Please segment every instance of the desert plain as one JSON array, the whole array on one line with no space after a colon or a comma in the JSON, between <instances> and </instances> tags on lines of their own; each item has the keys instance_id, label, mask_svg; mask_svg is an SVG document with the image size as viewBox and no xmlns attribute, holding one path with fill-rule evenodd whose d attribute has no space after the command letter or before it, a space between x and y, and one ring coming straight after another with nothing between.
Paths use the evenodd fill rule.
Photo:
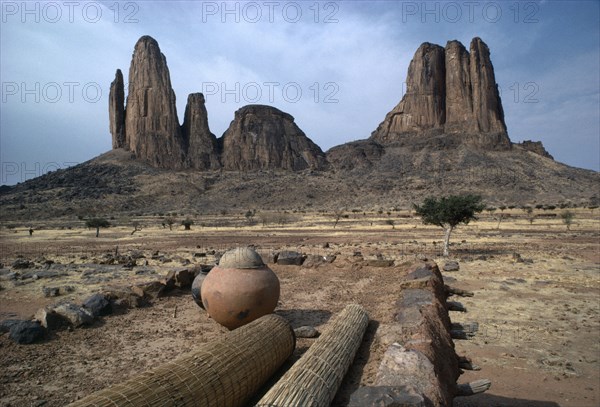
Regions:
<instances>
[{"instance_id":1,"label":"desert plain","mask_svg":"<svg viewBox=\"0 0 600 407\"><path fill-rule=\"evenodd\" d=\"M534 210L534 219L518 208L481 213L478 220L453 231L449 258L441 257L442 229L425 225L409 210L374 211L346 210L342 215L325 212L257 212L251 217L241 213L177 214L171 231L164 223L165 216L155 215L110 219L112 227L100 229L99 238L78 219L7 223L0 230L0 261L2 265L0 300L0 320L32 318L37 309L64 301L78 302L108 287L125 286L164 278L169 271L214 264L218 254L238 245L254 245L266 260L271 254L290 249L306 255L336 256L332 263L293 265L268 264L281 280L281 297L275 312L289 320L294 328L310 324L320 331L347 303L361 303L369 313L370 321L362 345L332 405L345 406L351 393L360 386L372 384L386 346L385 331L392 322L401 279L409 265L429 258L441 268L451 260L459 263L458 271L442 271L446 284L473 292L473 297L457 298L468 312L450 312L451 322L477 322L480 328L473 338L454 341L458 354L470 357L481 370L465 371L458 382L489 378L493 386L483 394L455 399L454 406L580 407L600 405L600 209L569 208L576 215L568 231L558 210ZM88 327L51 331L42 342L20 346L0 333L0 406L61 406L172 359L204 342L219 338L227 332L194 303L189 289L175 289L145 306L119 309ZM307 350L314 339L299 337L294 354L283 370ZM12 269L15 260L29 260L30 268ZM189 231L178 223L187 216L195 222ZM115 253L128 260L129 265L115 262ZM50 288L58 288L58 296L46 296Z\"/></svg>"}]
</instances>

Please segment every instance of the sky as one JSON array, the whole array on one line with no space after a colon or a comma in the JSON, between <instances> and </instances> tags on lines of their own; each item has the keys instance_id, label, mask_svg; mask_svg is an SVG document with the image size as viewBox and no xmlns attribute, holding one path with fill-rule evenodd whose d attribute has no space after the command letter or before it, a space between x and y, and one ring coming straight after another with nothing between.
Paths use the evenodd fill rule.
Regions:
<instances>
[{"instance_id":1,"label":"sky","mask_svg":"<svg viewBox=\"0 0 600 407\"><path fill-rule=\"evenodd\" d=\"M600 171L600 1L461 1L439 2L407 1L337 1L321 2L267 1L245 2L202 1L120 1L59 1L39 2L1 1L0 42L0 184L15 184L57 169L84 162L111 149L108 113L108 93L117 68L121 69L127 82L133 47L142 34L156 38L167 60L181 124L188 94L198 92L205 94L210 130L219 138L233 119L235 110L253 103L272 105L292 115L301 130L324 150L346 142L367 138L403 96L408 65L420 43L429 42L444 46L448 40L459 40L468 48L472 37L480 37L489 47L502 100L509 136L513 142L528 140L541 141L556 160L577 167Z\"/></svg>"}]
</instances>

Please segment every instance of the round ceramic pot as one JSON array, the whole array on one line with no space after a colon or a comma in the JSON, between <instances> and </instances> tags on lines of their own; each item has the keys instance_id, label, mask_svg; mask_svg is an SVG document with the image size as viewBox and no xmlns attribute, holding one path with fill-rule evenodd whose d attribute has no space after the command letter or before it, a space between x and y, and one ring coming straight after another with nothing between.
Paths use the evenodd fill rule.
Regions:
<instances>
[{"instance_id":1,"label":"round ceramic pot","mask_svg":"<svg viewBox=\"0 0 600 407\"><path fill-rule=\"evenodd\" d=\"M219 265L213 268L203 281L201 287L201 299L205 309L214 320L231 330L237 328L274 311L280 296L280 283L274 272L265 265L259 255L250 248L241 248L225 253L221 259Z\"/></svg>"}]
</instances>

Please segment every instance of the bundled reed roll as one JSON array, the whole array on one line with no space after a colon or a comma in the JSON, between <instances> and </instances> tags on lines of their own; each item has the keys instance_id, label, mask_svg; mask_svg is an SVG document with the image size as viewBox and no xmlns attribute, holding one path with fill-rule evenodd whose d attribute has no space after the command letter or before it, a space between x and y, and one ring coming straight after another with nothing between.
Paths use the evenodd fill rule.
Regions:
<instances>
[{"instance_id":1,"label":"bundled reed roll","mask_svg":"<svg viewBox=\"0 0 600 407\"><path fill-rule=\"evenodd\" d=\"M229 333L221 340L204 344L198 349L148 372L143 373L125 382L102 390L72 404L70 406L119 406L123 407L146 406L242 406L272 375L294 351L295 339L292 328L284 318L271 314L262 317Z\"/></svg>"},{"instance_id":2,"label":"bundled reed roll","mask_svg":"<svg viewBox=\"0 0 600 407\"><path fill-rule=\"evenodd\" d=\"M356 304L351 304L344 309L307 351L265 395L255 406L260 407L325 407L330 405L362 341L369 319L364 308Z\"/></svg>"}]
</instances>

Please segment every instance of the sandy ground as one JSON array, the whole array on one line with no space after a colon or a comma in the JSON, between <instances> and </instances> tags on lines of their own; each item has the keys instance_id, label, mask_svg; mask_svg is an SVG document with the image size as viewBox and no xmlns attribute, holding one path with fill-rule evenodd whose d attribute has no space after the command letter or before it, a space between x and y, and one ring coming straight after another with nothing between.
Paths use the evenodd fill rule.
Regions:
<instances>
[{"instance_id":1,"label":"sandy ground","mask_svg":"<svg viewBox=\"0 0 600 407\"><path fill-rule=\"evenodd\" d=\"M151 280L185 264L211 263L212 258L193 255L245 244L256 244L262 252L287 248L314 254L337 254L335 263L314 268L272 265L282 284L282 295L276 312L288 319L293 326L314 325L320 330L348 303L358 302L368 310L371 321L359 353L333 404L344 406L350 393L360 385L372 384L383 350L377 335L391 320L399 290L399 279L418 253L443 263L447 260L438 257L441 230L422 226L417 219L395 218L396 229L384 225L385 215L350 216L334 228L331 220L316 215L286 227L195 228L190 232L148 226L131 236L128 227L104 229L98 239L85 229L59 229L55 223L29 236L25 228L0 229L2 262L8 267L19 253L43 266L43 259L56 261L47 270L58 270L65 275L52 279L40 279L16 286L13 281L0 281L0 319L31 316L39 307L66 299L80 300L105 285ZM569 231L556 219L536 220L533 225L516 216L501 223L500 230L491 218L458 229L453 236L452 258L460 260L460 271L443 273L449 284L476 292L474 297L457 299L467 307L468 313L451 312L452 322L477 321L481 329L474 339L455 342L459 354L471 357L481 370L463 374L461 383L481 378L492 379L492 388L485 394L455 400L455 406L596 406L600 404L600 251L599 217L584 210L577 213L577 224ZM133 309L105 318L88 328L53 332L44 343L18 346L0 334L0 406L60 406L164 362L205 342L221 337L226 331L194 304L188 292L176 291L145 308ZM120 269L89 278L90 271L118 246L123 255L138 249L145 255L131 271ZM378 256L396 260L394 268L367 267L358 263L354 253L360 251L366 259ZM44 286L74 286L73 293L47 299L40 292ZM311 345L313 339L300 339L292 361ZM151 259L157 251L170 261ZM518 252L526 262L518 262L514 254Z\"/></svg>"}]
</instances>

